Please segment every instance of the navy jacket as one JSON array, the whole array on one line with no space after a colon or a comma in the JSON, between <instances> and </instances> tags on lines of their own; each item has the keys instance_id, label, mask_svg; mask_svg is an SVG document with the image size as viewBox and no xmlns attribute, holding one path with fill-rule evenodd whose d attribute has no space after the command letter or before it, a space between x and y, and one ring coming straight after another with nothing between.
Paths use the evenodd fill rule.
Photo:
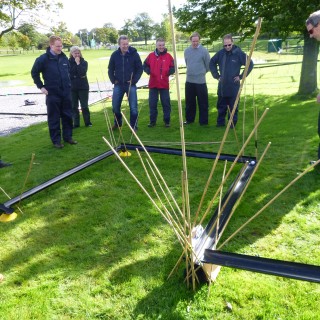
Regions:
<instances>
[{"instance_id":1,"label":"navy jacket","mask_svg":"<svg viewBox=\"0 0 320 320\"><path fill-rule=\"evenodd\" d=\"M248 57L240 48L233 44L232 50L228 52L224 49L217 52L210 60L209 66L212 76L216 79L220 79L218 86L218 95L225 97L233 97L237 95L240 86L240 82L234 82L234 77L239 76L241 80L243 76L243 71L240 75L241 66L245 66ZM248 77L253 68L253 63L251 59L247 74Z\"/></svg>"},{"instance_id":2,"label":"navy jacket","mask_svg":"<svg viewBox=\"0 0 320 320\"><path fill-rule=\"evenodd\" d=\"M40 90L43 87L45 87L49 95L66 95L70 94L71 83L69 74L70 70L69 62L67 56L63 52L60 54L55 56L50 53L50 47L48 47L46 52L36 59L33 66L31 71L31 75L36 85ZM42 74L43 82L39 75Z\"/></svg>"},{"instance_id":3,"label":"navy jacket","mask_svg":"<svg viewBox=\"0 0 320 320\"><path fill-rule=\"evenodd\" d=\"M87 77L88 64L89 63L83 59L85 58L80 57L80 63L78 66L73 56L69 58L70 68L71 88L71 90L89 90L89 85Z\"/></svg>"},{"instance_id":4,"label":"navy jacket","mask_svg":"<svg viewBox=\"0 0 320 320\"><path fill-rule=\"evenodd\" d=\"M132 85L135 85L139 80L143 72L142 62L140 57L136 49L130 46L128 52L124 55L122 55L120 48L113 52L110 58L108 68L108 74L110 80L114 85L116 81L120 84L128 84L132 76Z\"/></svg>"}]
</instances>

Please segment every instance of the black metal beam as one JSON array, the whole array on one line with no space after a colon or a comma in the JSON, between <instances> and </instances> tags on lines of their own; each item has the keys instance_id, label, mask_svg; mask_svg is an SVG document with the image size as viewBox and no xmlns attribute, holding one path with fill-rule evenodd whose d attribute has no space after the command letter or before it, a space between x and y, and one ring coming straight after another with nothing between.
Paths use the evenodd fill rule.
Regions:
<instances>
[{"instance_id":1,"label":"black metal beam","mask_svg":"<svg viewBox=\"0 0 320 320\"><path fill-rule=\"evenodd\" d=\"M121 150L134 150L138 149L140 151L144 151L145 148L148 152L175 155L180 156L183 154L181 149L161 147L151 146L145 145L143 149L142 145L132 144L121 144ZM210 159L216 159L218 153L192 150L186 150L186 157L192 157ZM219 160L225 161L226 160L232 162L236 159L237 155L225 154L220 154ZM254 157L242 156L236 161L239 163L244 163L248 161L254 161L257 159Z\"/></svg>"},{"instance_id":2,"label":"black metal beam","mask_svg":"<svg viewBox=\"0 0 320 320\"><path fill-rule=\"evenodd\" d=\"M10 207L15 204L48 187L74 174L92 165L93 164L98 162L114 154L112 150L110 150L96 157L89 160L84 163L73 168L47 181L25 192L18 196L17 196L2 204L0 204L0 213L3 212L10 214L14 211ZM117 147L116 150L119 151L119 147Z\"/></svg>"},{"instance_id":3,"label":"black metal beam","mask_svg":"<svg viewBox=\"0 0 320 320\"><path fill-rule=\"evenodd\" d=\"M245 255L218 251L206 249L202 262L212 264L228 267L241 269L261 273L284 277L289 278L306 281L320 283L320 266L278 260L266 258L256 257Z\"/></svg>"},{"instance_id":4,"label":"black metal beam","mask_svg":"<svg viewBox=\"0 0 320 320\"><path fill-rule=\"evenodd\" d=\"M200 259L203 257L205 249L209 248L213 248L216 240L216 236L217 234L219 239L221 232L225 229L226 224L229 220L230 215L236 203L239 198L243 193L247 184L255 169L256 163L255 161L251 161L245 169L241 171L227 191L223 198L221 202L221 208L223 208L219 214L219 208L216 209L205 228L202 234L197 241L194 249ZM219 215L219 227L217 232L217 225L213 227L216 221Z\"/></svg>"}]
</instances>

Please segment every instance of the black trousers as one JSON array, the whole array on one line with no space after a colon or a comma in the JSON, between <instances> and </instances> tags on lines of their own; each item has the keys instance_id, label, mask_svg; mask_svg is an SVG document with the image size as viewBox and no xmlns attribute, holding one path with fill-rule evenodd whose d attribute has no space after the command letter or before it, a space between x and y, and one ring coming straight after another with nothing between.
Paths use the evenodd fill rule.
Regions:
<instances>
[{"instance_id":1,"label":"black trousers","mask_svg":"<svg viewBox=\"0 0 320 320\"><path fill-rule=\"evenodd\" d=\"M79 101L80 103L81 109L83 117L84 123L87 126L91 124L90 119L90 113L88 105L89 94L89 90L73 90L71 91L72 101L73 122L74 127L79 127L80 125Z\"/></svg>"},{"instance_id":2,"label":"black trousers","mask_svg":"<svg viewBox=\"0 0 320 320\"><path fill-rule=\"evenodd\" d=\"M225 124L226 119L225 119L227 114L228 116L228 121L230 118L230 114L232 113L237 96L225 97L218 95L217 106L218 114L217 121L217 125L220 126L224 126ZM235 127L238 120L238 114L239 100L234 113L232 121Z\"/></svg>"},{"instance_id":3,"label":"black trousers","mask_svg":"<svg viewBox=\"0 0 320 320\"><path fill-rule=\"evenodd\" d=\"M64 141L69 141L72 137L72 127L73 125L72 116L71 97L69 93L68 95L63 96L57 95L46 95L47 114L48 124L50 136L53 144L60 143L61 141L61 134L60 121L62 125L62 136Z\"/></svg>"},{"instance_id":4,"label":"black trousers","mask_svg":"<svg viewBox=\"0 0 320 320\"><path fill-rule=\"evenodd\" d=\"M186 107L185 111L186 113L186 121L191 123L195 121L196 113L196 107L198 101L199 111L199 123L203 125L208 124L208 110L209 108L207 83L199 84L187 82L185 84L185 99Z\"/></svg>"}]
</instances>

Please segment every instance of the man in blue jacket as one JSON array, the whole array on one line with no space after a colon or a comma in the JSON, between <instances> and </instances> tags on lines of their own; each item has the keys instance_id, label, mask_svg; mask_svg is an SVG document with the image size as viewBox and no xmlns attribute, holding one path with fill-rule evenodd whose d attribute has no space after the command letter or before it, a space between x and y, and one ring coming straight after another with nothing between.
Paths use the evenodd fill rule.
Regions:
<instances>
[{"instance_id":1,"label":"man in blue jacket","mask_svg":"<svg viewBox=\"0 0 320 320\"><path fill-rule=\"evenodd\" d=\"M70 144L77 144L77 141L72 139L72 130L73 124L72 113L71 90L71 84L69 72L70 70L69 62L67 57L62 51L62 41L60 37L56 36L50 36L49 45L46 52L36 59L31 71L31 74L35 84L40 89L42 93L46 95L47 114L50 137L54 146L59 149L63 148L64 146L61 142L61 135L60 120L62 124L62 136L64 141ZM39 75L42 74L43 82Z\"/></svg>"},{"instance_id":2,"label":"man in blue jacket","mask_svg":"<svg viewBox=\"0 0 320 320\"><path fill-rule=\"evenodd\" d=\"M122 126L121 104L123 99L124 94L126 94L128 98L130 110L130 125L136 132L138 129L138 110L137 89L136 84L139 80L143 72L142 62L137 50L129 45L129 38L125 35L121 35L118 40L119 48L113 52L110 58L108 68L108 75L110 80L114 86L113 90L112 103L113 112L115 117L114 120L114 126L112 127L113 131Z\"/></svg>"},{"instance_id":3,"label":"man in blue jacket","mask_svg":"<svg viewBox=\"0 0 320 320\"><path fill-rule=\"evenodd\" d=\"M218 93L217 110L218 108L217 126L220 127L225 126L225 120L227 113L230 120L230 114L232 113L240 86L240 82L243 76L243 73L240 74L240 70L241 66L245 66L248 57L240 48L233 44L233 40L232 35L228 34L223 37L223 44L224 48L219 51L211 58L209 67L213 77L219 81L218 86ZM239 101L238 101L231 126L235 126L238 120L238 111ZM248 76L253 68L253 63L251 59L247 74Z\"/></svg>"}]
</instances>

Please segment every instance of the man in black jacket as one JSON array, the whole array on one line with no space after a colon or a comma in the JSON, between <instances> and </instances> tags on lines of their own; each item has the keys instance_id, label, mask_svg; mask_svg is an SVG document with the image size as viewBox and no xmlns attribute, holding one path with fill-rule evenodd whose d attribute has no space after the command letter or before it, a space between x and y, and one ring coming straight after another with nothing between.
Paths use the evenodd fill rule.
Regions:
<instances>
[{"instance_id":1,"label":"man in black jacket","mask_svg":"<svg viewBox=\"0 0 320 320\"><path fill-rule=\"evenodd\" d=\"M114 86L112 100L112 104L114 116L115 116L113 130L116 130L117 128L122 126L121 104L123 99L124 94L126 94L128 98L130 110L130 126L136 131L138 128L138 110L137 89L136 84L139 80L143 72L142 62L137 50L129 45L129 40L127 36L121 35L118 40L119 48L113 52L109 60L108 71L109 78Z\"/></svg>"},{"instance_id":2,"label":"man in black jacket","mask_svg":"<svg viewBox=\"0 0 320 320\"><path fill-rule=\"evenodd\" d=\"M46 95L47 114L50 137L54 146L59 149L63 148L64 146L61 142L61 137L60 120L62 124L62 136L64 141L70 144L78 144L75 140L72 139L72 129L73 125L72 114L71 91L70 74L69 76L70 68L68 58L62 51L62 41L60 37L51 35L49 45L46 52L36 59L31 71L31 74L35 84L40 89L42 93ZM39 75L42 74L43 82Z\"/></svg>"},{"instance_id":3,"label":"man in black jacket","mask_svg":"<svg viewBox=\"0 0 320 320\"><path fill-rule=\"evenodd\" d=\"M232 35L228 34L223 37L223 44L224 48L219 51L211 58L209 67L213 77L219 81L218 86L218 98L217 107L218 111L217 126L225 126L225 118L228 113L228 120L233 109L240 86L240 82L244 74L240 72L241 66L246 66L247 56L240 48L233 44L233 40ZM238 110L239 100L231 123L232 127L236 125L238 118ZM247 74L248 76L253 67L253 63L251 59Z\"/></svg>"}]
</instances>

